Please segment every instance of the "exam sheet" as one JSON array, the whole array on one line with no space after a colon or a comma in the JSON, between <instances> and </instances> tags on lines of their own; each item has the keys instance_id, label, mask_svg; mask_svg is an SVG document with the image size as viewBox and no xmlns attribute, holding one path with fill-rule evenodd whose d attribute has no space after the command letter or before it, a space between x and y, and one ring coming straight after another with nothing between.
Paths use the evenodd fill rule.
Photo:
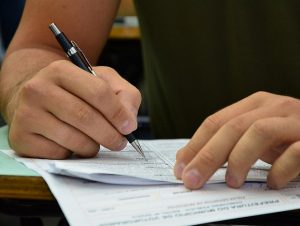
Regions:
<instances>
[{"instance_id":1,"label":"exam sheet","mask_svg":"<svg viewBox=\"0 0 300 226\"><path fill-rule=\"evenodd\" d=\"M162 184L182 184L182 180L177 180L173 173L176 157L176 152L189 141L186 139L174 139L170 140L153 140L147 141L145 140L140 142L147 158L147 162L134 150L130 144L120 152L113 152L103 148L95 158L87 159L83 159L53 160L48 162L47 170L52 173L83 178L95 181L113 184L141 185ZM270 165L259 160L252 168L248 174L246 181L265 181ZM217 183L224 182L225 180L226 165L219 169L210 179L207 183Z\"/></svg>"},{"instance_id":2,"label":"exam sheet","mask_svg":"<svg viewBox=\"0 0 300 226\"><path fill-rule=\"evenodd\" d=\"M56 198L63 212L71 226L118 226L122 225L131 226L139 226L158 225L171 226L192 225L270 213L295 209L300 209L300 182L291 182L286 188L279 190L272 190L268 189L265 183L245 183L243 187L239 189L228 188L224 183L214 184L207 184L200 190L193 191L186 189L182 184L137 186L105 184L81 179L54 175L45 170L46 160L29 159L19 158L11 153L6 151L9 154L38 172L46 181L53 194Z\"/></svg>"},{"instance_id":3,"label":"exam sheet","mask_svg":"<svg viewBox=\"0 0 300 226\"><path fill-rule=\"evenodd\" d=\"M268 189L265 183L249 182L245 183L242 188L238 189L228 188L225 183L207 184L200 190L191 191L187 189L181 184L153 185L141 186L131 185L118 185L106 184L93 181L76 178L61 176L49 173L51 166L51 160L45 160L25 158L21 158L15 155L12 150L1 150L5 153L23 163L30 168L36 171L44 178L53 194L56 198L70 225L73 226L105 226L128 225L132 226L141 225L175 225L190 225L199 224L276 212L296 209L300 209L300 182L291 182L284 189L278 190L272 190ZM158 150L161 146L160 142L166 145L171 151L171 145L178 145L181 141L175 144L177 141L151 141L147 146L148 149ZM167 151L162 151L164 156L169 160L174 163L175 159L174 153ZM267 170L269 166L263 163L258 165L253 169Z\"/></svg>"}]
</instances>

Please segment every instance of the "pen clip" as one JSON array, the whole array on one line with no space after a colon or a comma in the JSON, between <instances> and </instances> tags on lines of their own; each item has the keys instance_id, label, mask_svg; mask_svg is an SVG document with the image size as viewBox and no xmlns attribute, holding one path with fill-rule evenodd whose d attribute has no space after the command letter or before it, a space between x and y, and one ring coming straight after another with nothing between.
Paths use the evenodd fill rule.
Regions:
<instances>
[{"instance_id":1,"label":"pen clip","mask_svg":"<svg viewBox=\"0 0 300 226\"><path fill-rule=\"evenodd\" d=\"M88 60L82 51L76 43L77 42L71 41L71 43L78 53L80 57L85 63L88 67L91 73L96 76L96 74L92 68L92 67Z\"/></svg>"}]
</instances>

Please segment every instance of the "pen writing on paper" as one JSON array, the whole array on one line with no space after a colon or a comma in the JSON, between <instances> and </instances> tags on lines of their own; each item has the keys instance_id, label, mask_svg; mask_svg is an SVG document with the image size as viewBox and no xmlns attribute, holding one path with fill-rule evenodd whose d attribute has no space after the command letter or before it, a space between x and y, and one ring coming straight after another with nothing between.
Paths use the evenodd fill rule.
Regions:
<instances>
[{"instance_id":1,"label":"pen writing on paper","mask_svg":"<svg viewBox=\"0 0 300 226\"><path fill-rule=\"evenodd\" d=\"M74 41L70 41L63 32L60 31L57 26L53 23L52 22L49 26L50 30L52 31L56 38L59 43L71 61L73 63L82 69L90 73L95 76L96 76L96 74L92 68L92 67L85 55L82 51ZM125 135L124 135L129 142L140 155L146 160L148 160L147 159L143 151L141 146L138 141L132 133L129 134Z\"/></svg>"}]
</instances>

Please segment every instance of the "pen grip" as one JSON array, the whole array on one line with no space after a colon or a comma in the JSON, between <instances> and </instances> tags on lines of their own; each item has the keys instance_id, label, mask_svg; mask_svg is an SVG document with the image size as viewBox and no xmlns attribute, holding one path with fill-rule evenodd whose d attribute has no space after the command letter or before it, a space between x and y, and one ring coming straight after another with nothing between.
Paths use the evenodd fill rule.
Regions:
<instances>
[{"instance_id":1,"label":"pen grip","mask_svg":"<svg viewBox=\"0 0 300 226\"><path fill-rule=\"evenodd\" d=\"M131 133L127 135L124 135L128 141L130 143L134 142L136 140L135 136Z\"/></svg>"},{"instance_id":2,"label":"pen grip","mask_svg":"<svg viewBox=\"0 0 300 226\"><path fill-rule=\"evenodd\" d=\"M82 60L79 54L77 53L73 54L75 55L69 56L69 57L72 63L73 63L80 68L90 73L93 73L90 70L90 69Z\"/></svg>"},{"instance_id":3,"label":"pen grip","mask_svg":"<svg viewBox=\"0 0 300 226\"><path fill-rule=\"evenodd\" d=\"M72 63L79 67L80 68L90 73L92 73L90 69L86 64L84 60L80 54L79 52L76 52L71 55L67 53L72 49L74 49L74 47L67 37L65 36L63 32L62 32L57 35L56 34L56 38L63 49L68 56Z\"/></svg>"}]
</instances>

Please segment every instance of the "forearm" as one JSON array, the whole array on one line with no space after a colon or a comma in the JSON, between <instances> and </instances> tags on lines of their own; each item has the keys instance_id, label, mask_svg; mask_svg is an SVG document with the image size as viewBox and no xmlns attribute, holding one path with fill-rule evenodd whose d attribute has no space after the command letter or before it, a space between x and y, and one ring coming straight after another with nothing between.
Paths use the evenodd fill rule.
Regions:
<instances>
[{"instance_id":1,"label":"forearm","mask_svg":"<svg viewBox=\"0 0 300 226\"><path fill-rule=\"evenodd\" d=\"M2 67L0 77L0 111L9 125L11 121L17 101L13 99L18 97L18 93L23 84L43 68L50 64L49 63L59 59L66 59L58 44L48 28L49 24L54 22L60 25L68 35L70 35L82 48L92 63L96 62L108 36L110 30L119 4L119 0L90 0L88 4L84 1L78 0L53 1L49 0L40 1L28 0L26 3L20 24L8 49ZM80 15L80 20L77 19Z\"/></svg>"},{"instance_id":2,"label":"forearm","mask_svg":"<svg viewBox=\"0 0 300 226\"><path fill-rule=\"evenodd\" d=\"M0 76L0 105L1 111L9 126L8 138L11 148L21 155L29 157L60 159L68 157L71 153L75 153L79 156L91 157L96 155L99 151L100 144L112 150L120 150L124 148L127 142L123 135L130 133L137 128L136 116L141 98L138 90L121 77L115 70L104 67L94 67L96 73L103 76L93 76L66 60L66 56L48 28L49 24L54 22L60 26L65 34L77 42L92 64L95 64L104 46L110 30L119 4L119 0L91 0L87 1L77 0L54 1L48 0L38 1L34 0L27 0L24 12L19 26L7 51Z\"/></svg>"},{"instance_id":3,"label":"forearm","mask_svg":"<svg viewBox=\"0 0 300 226\"><path fill-rule=\"evenodd\" d=\"M14 111L16 103L14 100L14 98L19 91L23 84L33 76L40 70L48 65L53 61L61 59L65 59L64 55L59 51L53 48L40 46L36 47L20 49L10 53L9 55L5 57L1 70L0 79L0 107L1 113L7 123L10 124Z\"/></svg>"}]
</instances>

